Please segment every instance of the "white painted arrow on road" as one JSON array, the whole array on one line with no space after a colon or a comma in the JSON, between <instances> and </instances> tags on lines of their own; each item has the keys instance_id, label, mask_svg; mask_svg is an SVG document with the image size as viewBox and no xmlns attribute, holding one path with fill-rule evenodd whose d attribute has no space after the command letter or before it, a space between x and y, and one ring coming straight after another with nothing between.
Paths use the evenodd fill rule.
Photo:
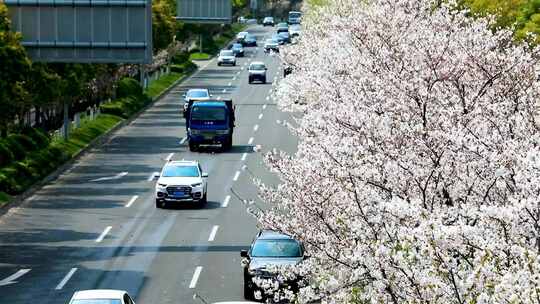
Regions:
<instances>
[{"instance_id":1,"label":"white painted arrow on road","mask_svg":"<svg viewBox=\"0 0 540 304\"><path fill-rule=\"evenodd\" d=\"M91 180L91 182L96 182L101 181L112 180L119 179L129 174L127 173L129 172L122 172L114 176L106 177L99 178Z\"/></svg>"},{"instance_id":2,"label":"white painted arrow on road","mask_svg":"<svg viewBox=\"0 0 540 304\"><path fill-rule=\"evenodd\" d=\"M0 286L4 286L17 283L18 282L14 280L16 280L24 275L30 271L32 269L22 269L20 270L14 274L0 281Z\"/></svg>"}]
</instances>

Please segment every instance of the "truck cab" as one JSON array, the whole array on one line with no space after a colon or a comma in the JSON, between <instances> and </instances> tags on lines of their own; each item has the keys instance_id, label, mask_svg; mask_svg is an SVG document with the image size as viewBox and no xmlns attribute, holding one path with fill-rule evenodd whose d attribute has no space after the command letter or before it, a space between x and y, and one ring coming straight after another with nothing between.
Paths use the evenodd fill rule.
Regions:
<instances>
[{"instance_id":1,"label":"truck cab","mask_svg":"<svg viewBox=\"0 0 540 304\"><path fill-rule=\"evenodd\" d=\"M227 150L231 148L232 144L235 118L233 102L230 100L189 101L186 117L187 136L190 151L196 151L201 145L214 146L219 145L222 149Z\"/></svg>"}]
</instances>

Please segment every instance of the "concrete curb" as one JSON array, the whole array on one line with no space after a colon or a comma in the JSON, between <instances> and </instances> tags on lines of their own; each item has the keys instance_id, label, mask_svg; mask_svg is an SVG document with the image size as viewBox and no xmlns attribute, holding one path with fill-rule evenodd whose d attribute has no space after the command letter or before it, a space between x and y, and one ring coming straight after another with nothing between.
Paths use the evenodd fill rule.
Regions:
<instances>
[{"instance_id":1,"label":"concrete curb","mask_svg":"<svg viewBox=\"0 0 540 304\"><path fill-rule=\"evenodd\" d=\"M117 124L110 129L93 140L85 147L78 152L70 159L60 166L54 171L33 185L26 191L18 195L12 197L12 199L0 207L0 216L6 214L10 208L19 206L21 205L46 185L55 180L74 165L79 160L90 151L95 148L102 145L111 139L112 136L120 129L128 125L136 119L143 113L153 106L166 95L176 86L188 78L198 70L198 68L196 68L191 71L180 78L156 96L144 107L130 117L117 123Z\"/></svg>"}]
</instances>

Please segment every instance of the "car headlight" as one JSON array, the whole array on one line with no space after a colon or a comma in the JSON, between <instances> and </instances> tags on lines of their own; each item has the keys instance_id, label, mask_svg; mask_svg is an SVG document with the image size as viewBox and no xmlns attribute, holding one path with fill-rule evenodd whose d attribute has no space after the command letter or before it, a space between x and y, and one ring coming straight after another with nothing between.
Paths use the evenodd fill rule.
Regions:
<instances>
[{"instance_id":1,"label":"car headlight","mask_svg":"<svg viewBox=\"0 0 540 304\"><path fill-rule=\"evenodd\" d=\"M199 187L203 185L202 182L197 183L191 184L192 187Z\"/></svg>"},{"instance_id":2,"label":"car headlight","mask_svg":"<svg viewBox=\"0 0 540 304\"><path fill-rule=\"evenodd\" d=\"M248 271L249 275L254 276L256 275L258 271L256 270L258 269L248 269Z\"/></svg>"},{"instance_id":3,"label":"car headlight","mask_svg":"<svg viewBox=\"0 0 540 304\"><path fill-rule=\"evenodd\" d=\"M223 130L218 130L214 131L217 133L215 134L221 135L225 135L229 133L229 130L227 129Z\"/></svg>"}]
</instances>

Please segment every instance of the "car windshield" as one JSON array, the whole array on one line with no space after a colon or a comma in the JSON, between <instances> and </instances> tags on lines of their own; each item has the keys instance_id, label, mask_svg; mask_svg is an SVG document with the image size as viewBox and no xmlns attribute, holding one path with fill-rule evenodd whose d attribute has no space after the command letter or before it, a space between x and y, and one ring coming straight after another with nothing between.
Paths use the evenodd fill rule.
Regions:
<instances>
[{"instance_id":1,"label":"car windshield","mask_svg":"<svg viewBox=\"0 0 540 304\"><path fill-rule=\"evenodd\" d=\"M273 17L267 17L266 16L265 21L273 21Z\"/></svg>"},{"instance_id":2,"label":"car windshield","mask_svg":"<svg viewBox=\"0 0 540 304\"><path fill-rule=\"evenodd\" d=\"M291 25L290 28L292 30L298 31L302 28L298 25Z\"/></svg>"},{"instance_id":3,"label":"car windshield","mask_svg":"<svg viewBox=\"0 0 540 304\"><path fill-rule=\"evenodd\" d=\"M288 29L288 24L286 23L280 23L276 26L279 27L287 27Z\"/></svg>"},{"instance_id":4,"label":"car windshield","mask_svg":"<svg viewBox=\"0 0 540 304\"><path fill-rule=\"evenodd\" d=\"M274 39L267 39L266 42L268 44L275 44L278 42Z\"/></svg>"},{"instance_id":5,"label":"car windshield","mask_svg":"<svg viewBox=\"0 0 540 304\"><path fill-rule=\"evenodd\" d=\"M255 40L255 36L253 35L247 35L246 38L246 40Z\"/></svg>"},{"instance_id":6,"label":"car windshield","mask_svg":"<svg viewBox=\"0 0 540 304\"><path fill-rule=\"evenodd\" d=\"M188 91L187 96L187 97L192 98L204 98L209 97L207 91L199 90L195 91Z\"/></svg>"},{"instance_id":7,"label":"car windshield","mask_svg":"<svg viewBox=\"0 0 540 304\"><path fill-rule=\"evenodd\" d=\"M279 36L285 37L289 36L289 33L287 32L281 32L280 31Z\"/></svg>"},{"instance_id":8,"label":"car windshield","mask_svg":"<svg viewBox=\"0 0 540 304\"><path fill-rule=\"evenodd\" d=\"M164 168L162 175L162 177L197 177L199 176L199 172L197 166L181 166L169 165Z\"/></svg>"},{"instance_id":9,"label":"car windshield","mask_svg":"<svg viewBox=\"0 0 540 304\"><path fill-rule=\"evenodd\" d=\"M242 47L242 45L240 44L233 44L232 48L235 49L241 49Z\"/></svg>"},{"instance_id":10,"label":"car windshield","mask_svg":"<svg viewBox=\"0 0 540 304\"><path fill-rule=\"evenodd\" d=\"M222 50L220 53L221 56L233 56L233 52L229 50Z\"/></svg>"},{"instance_id":11,"label":"car windshield","mask_svg":"<svg viewBox=\"0 0 540 304\"><path fill-rule=\"evenodd\" d=\"M204 107L194 106L191 112L191 116L192 122L196 124L198 123L207 122L211 121L217 124L225 124L226 120L226 112L224 108L218 107Z\"/></svg>"},{"instance_id":12,"label":"car windshield","mask_svg":"<svg viewBox=\"0 0 540 304\"><path fill-rule=\"evenodd\" d=\"M301 257L302 255L301 249L299 244L297 241L290 239L264 239L262 240L257 240L253 246L251 252L251 257Z\"/></svg>"},{"instance_id":13,"label":"car windshield","mask_svg":"<svg viewBox=\"0 0 540 304\"><path fill-rule=\"evenodd\" d=\"M265 69L265 65L263 64L254 64L250 65L249 69L252 70L263 70Z\"/></svg>"},{"instance_id":14,"label":"car windshield","mask_svg":"<svg viewBox=\"0 0 540 304\"><path fill-rule=\"evenodd\" d=\"M301 17L301 13L297 12L290 12L289 14L289 18L299 18Z\"/></svg>"},{"instance_id":15,"label":"car windshield","mask_svg":"<svg viewBox=\"0 0 540 304\"><path fill-rule=\"evenodd\" d=\"M122 304L120 300L116 299L78 299L80 300L75 300L71 303L74 304Z\"/></svg>"},{"instance_id":16,"label":"car windshield","mask_svg":"<svg viewBox=\"0 0 540 304\"><path fill-rule=\"evenodd\" d=\"M239 38L242 38L246 36L248 33L246 32L241 32L237 34L238 39Z\"/></svg>"}]
</instances>

